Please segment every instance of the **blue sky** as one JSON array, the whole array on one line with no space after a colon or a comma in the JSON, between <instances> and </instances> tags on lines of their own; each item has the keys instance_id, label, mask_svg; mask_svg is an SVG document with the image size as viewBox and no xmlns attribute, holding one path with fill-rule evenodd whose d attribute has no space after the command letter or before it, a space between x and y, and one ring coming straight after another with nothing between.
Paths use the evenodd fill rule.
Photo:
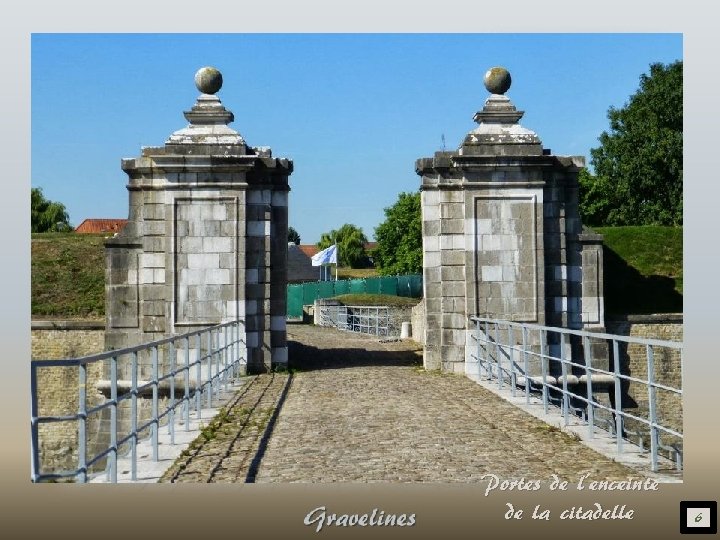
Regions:
<instances>
[{"instance_id":1,"label":"blue sky","mask_svg":"<svg viewBox=\"0 0 720 540\"><path fill-rule=\"evenodd\" d=\"M128 217L127 177L120 168L120 159L139 155L142 146L161 146L172 132L188 125L183 116L199 95L192 78L199 67L210 65L221 70L225 83L217 96L236 116L232 125L251 146L271 146L274 156L292 158L296 170L290 178L290 224L298 230L304 244L317 242L321 234L349 222L361 227L370 239L384 216L383 209L393 204L400 192L418 190L419 178L414 171L415 160L441 150L443 135L447 149L454 149L475 126L471 116L481 108L488 94L481 81L487 68L501 64L510 70L514 82L507 94L525 115L520 123L538 133L545 147L560 155L589 155L602 131L608 129L607 111L610 106L621 107L638 88L639 78L655 62L667 63L683 58L682 34L33 34L31 41L31 183L49 198L65 203L74 226L86 218Z\"/></svg>"}]
</instances>

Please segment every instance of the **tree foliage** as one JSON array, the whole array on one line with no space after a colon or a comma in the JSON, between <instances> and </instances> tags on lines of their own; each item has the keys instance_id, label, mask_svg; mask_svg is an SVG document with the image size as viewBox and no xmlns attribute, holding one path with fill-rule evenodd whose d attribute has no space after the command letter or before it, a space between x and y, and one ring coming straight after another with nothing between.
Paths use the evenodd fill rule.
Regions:
<instances>
[{"instance_id":1,"label":"tree foliage","mask_svg":"<svg viewBox=\"0 0 720 540\"><path fill-rule=\"evenodd\" d=\"M72 229L69 223L69 216L64 205L58 202L54 202L46 199L42 192L42 188L31 188L31 232L35 233L67 231Z\"/></svg>"},{"instance_id":2,"label":"tree foliage","mask_svg":"<svg viewBox=\"0 0 720 540\"><path fill-rule=\"evenodd\" d=\"M683 62L677 61L667 65L656 63L651 65L649 74L641 75L639 89L622 109L610 108L608 114L610 129L599 137L600 147L591 150L591 161L595 171L595 176L586 171L580 175L580 209L584 222L591 225L681 225L683 212L682 197L683 169Z\"/></svg>"},{"instance_id":3,"label":"tree foliage","mask_svg":"<svg viewBox=\"0 0 720 540\"><path fill-rule=\"evenodd\" d=\"M331 231L327 233L322 233L320 241L317 245L319 249L324 249L334 244L338 245L338 261L340 266L355 268L363 267L367 260L367 255L365 251L365 245L368 241L362 229L352 224L344 224L340 229Z\"/></svg>"},{"instance_id":4,"label":"tree foliage","mask_svg":"<svg viewBox=\"0 0 720 540\"><path fill-rule=\"evenodd\" d=\"M422 272L423 255L422 250L421 207L420 192L414 193L401 193L393 206L384 209L386 220L375 229L375 237L378 245L373 254L375 263L381 275L398 275L418 273Z\"/></svg>"},{"instance_id":5,"label":"tree foliage","mask_svg":"<svg viewBox=\"0 0 720 540\"><path fill-rule=\"evenodd\" d=\"M288 229L288 242L291 242L295 244L295 245L299 245L301 243L301 239L299 234L291 225Z\"/></svg>"}]
</instances>

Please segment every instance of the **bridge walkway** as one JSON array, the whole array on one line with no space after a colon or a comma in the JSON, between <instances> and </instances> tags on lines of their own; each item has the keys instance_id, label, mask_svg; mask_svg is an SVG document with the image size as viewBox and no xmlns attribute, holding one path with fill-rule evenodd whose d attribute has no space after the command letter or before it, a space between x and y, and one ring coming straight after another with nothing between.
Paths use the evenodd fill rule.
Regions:
<instances>
[{"instance_id":1,"label":"bridge walkway","mask_svg":"<svg viewBox=\"0 0 720 540\"><path fill-rule=\"evenodd\" d=\"M550 479L552 474L573 482L587 472L592 478L624 480L641 477L638 472L592 450L570 435L535 418L462 375L423 371L420 347L412 341L380 341L375 337L306 325L289 325L290 373L263 374L252 378L163 475L161 482L363 482L477 482L488 473L504 479Z\"/></svg>"}]
</instances>

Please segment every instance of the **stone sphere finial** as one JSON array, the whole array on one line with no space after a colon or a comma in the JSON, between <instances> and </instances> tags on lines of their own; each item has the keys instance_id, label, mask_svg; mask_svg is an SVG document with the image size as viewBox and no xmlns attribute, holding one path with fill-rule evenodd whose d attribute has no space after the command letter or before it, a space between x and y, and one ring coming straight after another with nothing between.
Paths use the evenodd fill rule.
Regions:
<instances>
[{"instance_id":1,"label":"stone sphere finial","mask_svg":"<svg viewBox=\"0 0 720 540\"><path fill-rule=\"evenodd\" d=\"M487 90L493 94L503 94L507 92L511 85L511 77L509 72L503 67L492 67L485 73L484 80L484 84Z\"/></svg>"},{"instance_id":2,"label":"stone sphere finial","mask_svg":"<svg viewBox=\"0 0 720 540\"><path fill-rule=\"evenodd\" d=\"M204 94L214 94L218 92L222 86L223 80L220 71L213 67L206 66L201 68L196 72L194 80L197 88Z\"/></svg>"}]
</instances>

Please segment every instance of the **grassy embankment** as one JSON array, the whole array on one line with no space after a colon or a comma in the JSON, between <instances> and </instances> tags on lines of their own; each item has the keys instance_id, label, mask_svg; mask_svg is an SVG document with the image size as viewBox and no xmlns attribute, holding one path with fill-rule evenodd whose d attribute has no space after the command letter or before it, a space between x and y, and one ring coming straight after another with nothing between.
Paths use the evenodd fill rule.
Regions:
<instances>
[{"instance_id":1,"label":"grassy embankment","mask_svg":"<svg viewBox=\"0 0 720 540\"><path fill-rule=\"evenodd\" d=\"M103 243L105 235L66 233L32 234L31 257L31 313L33 318L92 319L102 319L104 315L105 292L104 288L105 274L105 265Z\"/></svg>"},{"instance_id":2,"label":"grassy embankment","mask_svg":"<svg viewBox=\"0 0 720 540\"><path fill-rule=\"evenodd\" d=\"M615 227L594 229L605 236L604 260L605 264L605 297L607 314L614 314L682 312L682 228L656 227ZM71 233L32 234L31 269L31 306L33 318L104 318L104 263L103 235L82 235ZM415 299L370 295L350 296L340 298L345 303L387 304L400 305L416 303ZM338 273L339 279L376 276L375 269L341 269Z\"/></svg>"},{"instance_id":3,"label":"grassy embankment","mask_svg":"<svg viewBox=\"0 0 720 540\"><path fill-rule=\"evenodd\" d=\"M683 262L682 227L629 226L597 228L593 229L604 236L604 285L606 314L682 313L683 309Z\"/></svg>"},{"instance_id":4,"label":"grassy embankment","mask_svg":"<svg viewBox=\"0 0 720 540\"><path fill-rule=\"evenodd\" d=\"M418 303L420 299L381 294L346 294L337 296L336 299L345 305L386 306L395 307L412 306ZM338 269L338 279L349 279L377 277L379 272L374 268L363 268L359 269L345 268L342 267Z\"/></svg>"}]
</instances>

